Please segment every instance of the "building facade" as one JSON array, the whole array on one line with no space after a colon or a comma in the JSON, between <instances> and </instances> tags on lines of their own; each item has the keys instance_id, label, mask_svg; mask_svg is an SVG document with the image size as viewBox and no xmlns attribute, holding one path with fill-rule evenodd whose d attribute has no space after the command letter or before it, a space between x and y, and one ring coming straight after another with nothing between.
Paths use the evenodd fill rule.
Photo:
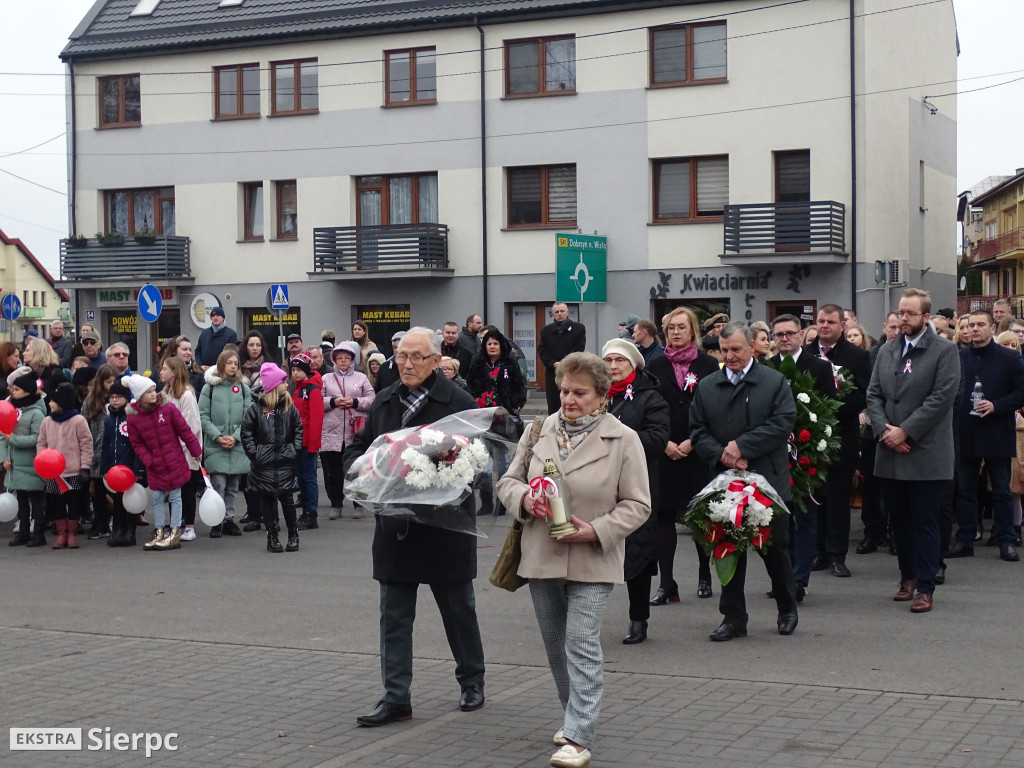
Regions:
<instances>
[{"instance_id":1,"label":"building facade","mask_svg":"<svg viewBox=\"0 0 1024 768\"><path fill-rule=\"evenodd\" d=\"M269 284L288 283L292 308L284 320L315 342L322 327L343 333L361 316L378 342L408 323L435 326L476 313L508 330L532 362L535 340L554 295L557 233L607 237L607 301L571 307L588 328L595 351L627 313L656 318L679 303L752 321L789 310L809 318L826 301L857 306L861 318L882 315L891 298L874 280L874 260L903 260L909 281L953 300L955 224L943 210L955 196L956 97L941 98L935 114L923 102L923 84L956 80L957 41L951 2L907 7L897 0L854 0L827 0L768 7L748 0L684 1L549 0L465 3L425 11L391 0L357 5L331 0L289 3L272 0L108 0L95 5L62 52L68 71L72 232L115 236L62 247L62 280L75 290L75 312L98 312L106 341L124 336L144 355L166 334L198 332L209 302L223 303L233 328L258 327L277 337L277 317L265 308ZM148 281L167 291L164 316L150 328L130 324L130 307L110 305Z\"/></svg>"},{"instance_id":2,"label":"building facade","mask_svg":"<svg viewBox=\"0 0 1024 768\"><path fill-rule=\"evenodd\" d=\"M0 339L11 341L20 345L26 332L30 330L36 330L40 337L48 339L50 324L57 320L68 320L68 294L56 287L55 280L20 239L10 237L0 230L0 305L6 296L13 295L17 300L18 316L12 321L5 317L0 320Z\"/></svg>"},{"instance_id":3,"label":"building facade","mask_svg":"<svg viewBox=\"0 0 1024 768\"><path fill-rule=\"evenodd\" d=\"M990 309L995 300L1003 298L1009 301L1016 317L1024 317L1024 168L1019 168L1013 175L995 178L988 188L970 200L971 217L965 224L965 250L970 270L980 273L981 281L980 290L975 293L970 291L958 301L963 312L981 308Z\"/></svg>"}]
</instances>

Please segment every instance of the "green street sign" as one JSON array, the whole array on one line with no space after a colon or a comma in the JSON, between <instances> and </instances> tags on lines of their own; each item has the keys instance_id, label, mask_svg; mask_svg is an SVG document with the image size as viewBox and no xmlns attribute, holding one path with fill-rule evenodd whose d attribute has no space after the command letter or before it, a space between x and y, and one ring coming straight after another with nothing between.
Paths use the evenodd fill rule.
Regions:
<instances>
[{"instance_id":1,"label":"green street sign","mask_svg":"<svg viewBox=\"0 0 1024 768\"><path fill-rule=\"evenodd\" d=\"M558 233L556 237L556 300L562 302L607 302L607 238L602 236L590 236Z\"/></svg>"}]
</instances>

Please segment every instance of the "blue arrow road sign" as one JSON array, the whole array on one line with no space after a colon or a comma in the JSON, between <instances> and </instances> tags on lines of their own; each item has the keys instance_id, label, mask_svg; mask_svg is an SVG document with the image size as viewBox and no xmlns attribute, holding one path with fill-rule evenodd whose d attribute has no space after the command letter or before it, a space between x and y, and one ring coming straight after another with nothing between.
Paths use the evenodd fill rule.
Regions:
<instances>
[{"instance_id":1,"label":"blue arrow road sign","mask_svg":"<svg viewBox=\"0 0 1024 768\"><path fill-rule=\"evenodd\" d=\"M274 310L287 310L290 306L287 284L271 284L270 292L271 298L271 308Z\"/></svg>"},{"instance_id":2,"label":"blue arrow road sign","mask_svg":"<svg viewBox=\"0 0 1024 768\"><path fill-rule=\"evenodd\" d=\"M140 289L138 297L138 310L143 320L147 322L153 322L157 320L161 313L162 309L162 297L159 289L151 284L146 284Z\"/></svg>"},{"instance_id":3,"label":"blue arrow road sign","mask_svg":"<svg viewBox=\"0 0 1024 768\"><path fill-rule=\"evenodd\" d=\"M18 318L22 311L22 303L14 293L9 293L2 298L2 317L8 320L14 320Z\"/></svg>"}]
</instances>

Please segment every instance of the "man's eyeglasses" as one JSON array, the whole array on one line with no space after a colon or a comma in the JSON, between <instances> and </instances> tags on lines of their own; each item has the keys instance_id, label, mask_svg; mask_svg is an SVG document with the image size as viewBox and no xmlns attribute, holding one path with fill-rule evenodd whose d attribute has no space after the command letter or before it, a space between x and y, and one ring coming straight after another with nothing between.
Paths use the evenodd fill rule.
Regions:
<instances>
[{"instance_id":1,"label":"man's eyeglasses","mask_svg":"<svg viewBox=\"0 0 1024 768\"><path fill-rule=\"evenodd\" d=\"M923 313L917 312L901 311L897 311L896 315L901 318L911 318L923 316Z\"/></svg>"},{"instance_id":2,"label":"man's eyeglasses","mask_svg":"<svg viewBox=\"0 0 1024 768\"><path fill-rule=\"evenodd\" d=\"M449 373L454 373L455 369L452 367L441 367L440 371L444 372Z\"/></svg>"},{"instance_id":3,"label":"man's eyeglasses","mask_svg":"<svg viewBox=\"0 0 1024 768\"><path fill-rule=\"evenodd\" d=\"M128 353L124 352L112 352L108 353L107 357L125 358L128 357Z\"/></svg>"},{"instance_id":4,"label":"man's eyeglasses","mask_svg":"<svg viewBox=\"0 0 1024 768\"><path fill-rule=\"evenodd\" d=\"M95 340L89 339L82 341L82 345L85 346L89 346L98 344L99 342Z\"/></svg>"},{"instance_id":5,"label":"man's eyeglasses","mask_svg":"<svg viewBox=\"0 0 1024 768\"><path fill-rule=\"evenodd\" d=\"M776 338L785 338L794 337L798 335L801 331L775 331L772 335Z\"/></svg>"},{"instance_id":6,"label":"man's eyeglasses","mask_svg":"<svg viewBox=\"0 0 1024 768\"><path fill-rule=\"evenodd\" d=\"M410 355L405 353L399 353L395 355L396 363L403 364L408 361L410 361L415 365L420 365L425 361L433 357L434 355L426 356L416 353Z\"/></svg>"}]
</instances>

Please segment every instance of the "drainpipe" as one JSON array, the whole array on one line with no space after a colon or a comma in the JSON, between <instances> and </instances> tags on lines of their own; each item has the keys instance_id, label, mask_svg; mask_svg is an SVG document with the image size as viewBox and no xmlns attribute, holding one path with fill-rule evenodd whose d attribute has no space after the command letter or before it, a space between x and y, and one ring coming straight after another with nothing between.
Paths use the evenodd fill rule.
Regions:
<instances>
[{"instance_id":1,"label":"drainpipe","mask_svg":"<svg viewBox=\"0 0 1024 768\"><path fill-rule=\"evenodd\" d=\"M69 59L68 70L70 81L70 104L68 108L71 117L67 122L70 133L69 182L69 234L74 235L78 234L76 205L77 195L77 147L76 124L76 81L75 77L73 59ZM71 289L72 307L72 316L76 330L79 323L79 298L77 289ZM63 280L62 267L60 271Z\"/></svg>"},{"instance_id":2,"label":"drainpipe","mask_svg":"<svg viewBox=\"0 0 1024 768\"><path fill-rule=\"evenodd\" d=\"M857 246L858 242L857 231L858 222L857 211L857 197L858 193L857 174L857 123L856 114L855 35L855 0L850 0L849 4L850 88L850 137L851 159L851 214L850 218L851 234L850 241L851 273L851 307L855 315L857 307ZM889 299L886 295L886 304Z\"/></svg>"},{"instance_id":3,"label":"drainpipe","mask_svg":"<svg viewBox=\"0 0 1024 768\"><path fill-rule=\"evenodd\" d=\"M482 290L483 296L482 315L486 322L493 322L488 313L488 240L487 195L486 106L485 71L485 34L476 17L475 26L479 33L480 45L480 147L481 199L482 241L481 245L482 263Z\"/></svg>"}]
</instances>

